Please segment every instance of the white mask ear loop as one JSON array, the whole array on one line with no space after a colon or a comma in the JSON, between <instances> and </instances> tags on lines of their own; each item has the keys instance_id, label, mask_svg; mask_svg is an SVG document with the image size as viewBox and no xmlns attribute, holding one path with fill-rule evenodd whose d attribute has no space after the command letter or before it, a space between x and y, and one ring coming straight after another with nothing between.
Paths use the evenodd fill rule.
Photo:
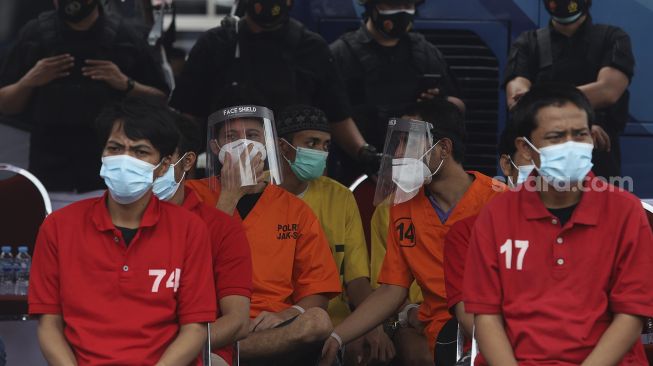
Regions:
<instances>
[{"instance_id":1,"label":"white mask ear loop","mask_svg":"<svg viewBox=\"0 0 653 366\"><path fill-rule=\"evenodd\" d=\"M541 155L541 154L540 150L533 145L526 137L521 137L534 151ZM533 159L530 160L531 164L537 167Z\"/></svg>"},{"instance_id":2,"label":"white mask ear loop","mask_svg":"<svg viewBox=\"0 0 653 366\"><path fill-rule=\"evenodd\" d=\"M178 164L185 158L188 153L187 151L175 164L172 164L172 168L173 168ZM175 183L178 184L180 184L183 180L185 177L186 171L184 170L182 174L182 176L179 182L176 181L176 179L175 179Z\"/></svg>"},{"instance_id":3,"label":"white mask ear loop","mask_svg":"<svg viewBox=\"0 0 653 366\"><path fill-rule=\"evenodd\" d=\"M434 175L438 173L443 164L444 160L445 159L441 159L440 163L436 169L433 173L429 175L429 177L433 177ZM424 157L424 156L433 150L438 144L441 140L439 140L430 148L424 153L420 159L421 161Z\"/></svg>"}]
</instances>

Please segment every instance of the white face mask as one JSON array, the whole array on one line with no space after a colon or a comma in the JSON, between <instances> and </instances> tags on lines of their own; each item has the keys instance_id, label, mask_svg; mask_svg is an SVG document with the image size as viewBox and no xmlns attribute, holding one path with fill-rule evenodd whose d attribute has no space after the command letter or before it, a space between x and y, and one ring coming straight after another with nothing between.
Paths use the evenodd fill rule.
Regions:
<instances>
[{"instance_id":1,"label":"white face mask","mask_svg":"<svg viewBox=\"0 0 653 366\"><path fill-rule=\"evenodd\" d=\"M261 153L261 160L264 161L267 156L265 146L259 142L251 140L245 139L240 139L221 146L218 158L221 164L224 164L224 160L227 152L230 154L232 162L238 162L241 157L242 153L252 145L253 145L252 151L249 154L250 160L255 157L259 153Z\"/></svg>"},{"instance_id":2,"label":"white face mask","mask_svg":"<svg viewBox=\"0 0 653 366\"><path fill-rule=\"evenodd\" d=\"M534 150L540 154L540 167L535 167L541 176L552 181L557 184L561 184L574 183L583 180L590 171L593 165L592 158L593 144L570 141L537 149L525 136L524 139Z\"/></svg>"},{"instance_id":3,"label":"white face mask","mask_svg":"<svg viewBox=\"0 0 653 366\"><path fill-rule=\"evenodd\" d=\"M423 185L430 182L432 177L438 173L442 165L444 160L442 160L434 172L432 173L427 165L423 162L423 158L440 142L438 141L418 159L412 158L397 158L392 160L392 180L403 192L410 193L416 192Z\"/></svg>"},{"instance_id":4,"label":"white face mask","mask_svg":"<svg viewBox=\"0 0 653 366\"><path fill-rule=\"evenodd\" d=\"M509 183L514 187L525 182L528 177L535 168L535 165L531 164L525 165L521 165L519 166L514 163L510 157L509 158L510 162L513 167L518 170L518 175L516 184L513 182L511 177L508 177Z\"/></svg>"},{"instance_id":5,"label":"white face mask","mask_svg":"<svg viewBox=\"0 0 653 366\"><path fill-rule=\"evenodd\" d=\"M181 178L178 183L175 179L175 166L181 162L185 158L187 154L185 154L175 163L170 165L168 169L164 175L154 180L152 188L154 194L161 200L167 201L173 197L177 191L179 187L185 176L185 170L183 173Z\"/></svg>"}]
</instances>

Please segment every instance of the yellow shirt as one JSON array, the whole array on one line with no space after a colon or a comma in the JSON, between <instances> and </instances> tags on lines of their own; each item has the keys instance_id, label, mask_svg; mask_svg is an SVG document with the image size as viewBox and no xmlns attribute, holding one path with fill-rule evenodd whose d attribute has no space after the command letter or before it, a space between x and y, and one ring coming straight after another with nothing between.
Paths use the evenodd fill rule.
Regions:
<instances>
[{"instance_id":1,"label":"yellow shirt","mask_svg":"<svg viewBox=\"0 0 653 366\"><path fill-rule=\"evenodd\" d=\"M344 292L346 283L361 277L370 278L369 258L359 211L353 194L344 186L332 179L323 176L309 182L308 188L304 195L303 199L316 215L326 235L338 269L340 274L340 279L343 286L343 293L330 301L328 309L332 321L336 326L351 313Z\"/></svg>"},{"instance_id":2,"label":"yellow shirt","mask_svg":"<svg viewBox=\"0 0 653 366\"><path fill-rule=\"evenodd\" d=\"M371 284L373 288L379 287L378 279L384 260L386 252L386 241L388 232L389 218L389 206L386 204L380 204L375 210L372 217L371 222L370 234L371 238ZM414 280L409 290L409 303L423 303L423 297L421 289Z\"/></svg>"}]
</instances>

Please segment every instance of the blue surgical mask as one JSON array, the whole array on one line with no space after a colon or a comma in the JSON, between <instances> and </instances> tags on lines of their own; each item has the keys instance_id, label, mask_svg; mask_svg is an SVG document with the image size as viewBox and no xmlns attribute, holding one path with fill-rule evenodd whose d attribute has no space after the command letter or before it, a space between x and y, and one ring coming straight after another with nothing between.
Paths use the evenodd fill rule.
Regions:
<instances>
[{"instance_id":1,"label":"blue surgical mask","mask_svg":"<svg viewBox=\"0 0 653 366\"><path fill-rule=\"evenodd\" d=\"M128 155L118 155L114 156L107 156L102 158L102 165L100 175L103 178L111 196L115 201L121 204L129 204L138 200L144 196L152 186L153 182L153 172L160 164L156 166Z\"/></svg>"},{"instance_id":2,"label":"blue surgical mask","mask_svg":"<svg viewBox=\"0 0 653 366\"><path fill-rule=\"evenodd\" d=\"M185 176L185 170L183 173L181 178L179 182L176 182L174 169L176 165L186 157L186 153L175 163L170 165L170 166L164 175L154 180L152 189L154 194L161 200L167 201L172 198L177 191L179 187Z\"/></svg>"},{"instance_id":3,"label":"blue surgical mask","mask_svg":"<svg viewBox=\"0 0 653 366\"><path fill-rule=\"evenodd\" d=\"M510 162L513 167L518 170L518 175L516 184L512 182L512 178L508 176L509 183L514 187L525 182L528 177L535 168L535 165L531 164L525 165L519 165L521 166L516 165L510 157L509 158Z\"/></svg>"},{"instance_id":4,"label":"blue surgical mask","mask_svg":"<svg viewBox=\"0 0 653 366\"><path fill-rule=\"evenodd\" d=\"M563 143L537 149L525 136L524 139L534 150L540 154L540 167L535 167L541 176L550 180L557 185L575 183L583 180L590 171L593 165L592 158L593 144L570 141Z\"/></svg>"},{"instance_id":5,"label":"blue surgical mask","mask_svg":"<svg viewBox=\"0 0 653 366\"><path fill-rule=\"evenodd\" d=\"M283 156L289 164L292 171L300 180L305 181L313 180L322 176L325 169L328 155L328 152L317 150L300 147L296 148L286 140L282 139L291 147L296 151L295 161L293 162Z\"/></svg>"}]
</instances>

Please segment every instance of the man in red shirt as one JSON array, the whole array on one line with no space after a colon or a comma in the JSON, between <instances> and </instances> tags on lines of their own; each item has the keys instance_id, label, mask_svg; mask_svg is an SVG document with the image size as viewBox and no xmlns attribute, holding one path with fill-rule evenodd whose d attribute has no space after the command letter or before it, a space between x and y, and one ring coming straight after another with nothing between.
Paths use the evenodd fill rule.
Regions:
<instances>
[{"instance_id":1,"label":"man in red shirt","mask_svg":"<svg viewBox=\"0 0 653 366\"><path fill-rule=\"evenodd\" d=\"M103 197L77 202L50 215L43 223L36 242L29 292L29 314L39 317L38 335L44 356L49 364L65 365L201 365L198 355L207 339L206 323L216 320L216 305L208 234L205 223L187 210L159 200L151 194L152 181L166 170L177 143L178 133L163 104L143 99L128 98L103 110L97 122L98 134L105 143L100 174L109 188Z\"/></svg>"},{"instance_id":2,"label":"man in red shirt","mask_svg":"<svg viewBox=\"0 0 653 366\"><path fill-rule=\"evenodd\" d=\"M172 156L170 168L154 182L153 191L158 198L186 208L197 215L206 223L210 234L219 318L212 324L210 336L212 349L217 353L213 357L213 365L231 365L233 357L233 344L248 335L250 299L252 294L252 269L250 249L242 224L230 216L215 208L202 203L193 189L184 185L188 173L197 161L197 152L202 143L200 128L195 122L181 115L171 112L175 115L176 124L180 134L179 143Z\"/></svg>"},{"instance_id":3,"label":"man in red shirt","mask_svg":"<svg viewBox=\"0 0 653 366\"><path fill-rule=\"evenodd\" d=\"M445 237L444 254L444 265L445 285L447 297L447 306L449 310L455 317L457 321L463 328L467 339L471 339L473 324L473 315L465 312L463 298L463 278L466 255L472 230L477 214L459 221L454 224ZM533 170L533 165L518 154L515 143L516 131L513 123L509 123L502 132L498 148L500 167L509 187L513 189L524 181Z\"/></svg>"},{"instance_id":4,"label":"man in red shirt","mask_svg":"<svg viewBox=\"0 0 653 366\"><path fill-rule=\"evenodd\" d=\"M519 190L508 192L494 199L480 214L473 229L464 275L463 296L466 311L475 314L476 335L482 355L476 364L505 365L647 365L639 337L645 317L653 316L653 286L650 280L650 269L653 262L653 236L640 202L635 196L595 178L591 172L592 140L591 132L592 108L581 92L571 86L535 86L520 100L513 112L519 138L515 140L519 154L536 165L536 169Z\"/></svg>"}]
</instances>

